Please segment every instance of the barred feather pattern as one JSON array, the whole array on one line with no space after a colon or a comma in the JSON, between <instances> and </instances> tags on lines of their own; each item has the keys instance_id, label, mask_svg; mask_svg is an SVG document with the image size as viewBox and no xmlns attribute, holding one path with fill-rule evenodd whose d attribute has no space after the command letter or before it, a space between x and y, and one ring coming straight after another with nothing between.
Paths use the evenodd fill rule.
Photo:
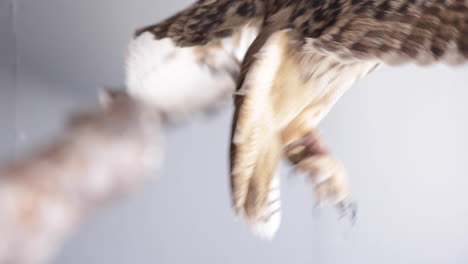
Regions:
<instances>
[{"instance_id":1,"label":"barred feather pattern","mask_svg":"<svg viewBox=\"0 0 468 264\"><path fill-rule=\"evenodd\" d=\"M266 200L263 206L260 206L258 214L255 218L249 218L248 221L254 234L261 238L266 239L271 239L275 234L278 229L281 222L281 216L282 212L281 209L280 186L280 179L278 173L276 172L271 181L268 191L268 195Z\"/></svg>"},{"instance_id":2,"label":"barred feather pattern","mask_svg":"<svg viewBox=\"0 0 468 264\"><path fill-rule=\"evenodd\" d=\"M160 23L145 28L137 32L151 31L158 38L169 37L182 46L203 45L213 40L232 35L235 28L241 26L247 18L259 18L276 23L279 29L290 28L307 41L306 48L320 50L343 59L372 59L391 64L399 64L413 61L419 64L428 64L438 61L454 64L463 63L468 57L468 0L299 0L272 0L268 1L228 0L212 1L212 0L199 1L183 11Z\"/></svg>"},{"instance_id":3,"label":"barred feather pattern","mask_svg":"<svg viewBox=\"0 0 468 264\"><path fill-rule=\"evenodd\" d=\"M246 21L253 20L256 18L262 17L265 11L265 5L264 1L258 0L201 0L193 4L187 8L173 16L159 23L141 29L136 32L137 36L145 32L150 32L154 34L157 39L168 38L172 39L178 46L182 47L186 46L205 45L211 41L231 36L235 33L236 29L246 24Z\"/></svg>"},{"instance_id":4,"label":"barred feather pattern","mask_svg":"<svg viewBox=\"0 0 468 264\"><path fill-rule=\"evenodd\" d=\"M468 1L463 0L331 0L329 1L302 1L293 13L289 20L296 31L307 40L306 49L322 51L329 55L336 56L344 60L354 59L363 60L374 60L393 65L411 62L422 65L430 64L438 61L450 64L459 64L465 62L468 58ZM310 12L302 11L307 4L303 2L312 2Z\"/></svg>"}]
</instances>

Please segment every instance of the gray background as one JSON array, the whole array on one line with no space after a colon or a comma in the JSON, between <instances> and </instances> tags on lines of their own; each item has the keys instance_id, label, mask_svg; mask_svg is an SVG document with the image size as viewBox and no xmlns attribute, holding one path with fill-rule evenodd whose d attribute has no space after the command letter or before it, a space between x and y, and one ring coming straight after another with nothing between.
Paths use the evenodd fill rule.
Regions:
<instances>
[{"instance_id":1,"label":"gray background","mask_svg":"<svg viewBox=\"0 0 468 264\"><path fill-rule=\"evenodd\" d=\"M452 69L442 66L422 70L412 66L401 68L384 68L372 74L347 93L321 125L321 130L329 146L345 164L350 175L352 189L359 206L359 221L353 230L338 220L335 211L329 208L315 209L311 188L302 177L294 177L287 168L283 176L284 219L276 240L270 242L261 241L252 236L244 224L235 220L230 209L227 168L227 155L231 109L225 109L212 118L195 120L170 131L167 136L166 159L162 174L137 194L100 212L70 238L54 263L357 263L468 263L468 103L468 68ZM96 105L95 89L102 85L122 85L124 75L123 64L126 45L134 29L157 21L188 4L189 0L167 1L145 0L120 1L112 0L0 0L0 96L1 154L3 159L17 155L49 138L60 126L67 112Z\"/></svg>"}]
</instances>

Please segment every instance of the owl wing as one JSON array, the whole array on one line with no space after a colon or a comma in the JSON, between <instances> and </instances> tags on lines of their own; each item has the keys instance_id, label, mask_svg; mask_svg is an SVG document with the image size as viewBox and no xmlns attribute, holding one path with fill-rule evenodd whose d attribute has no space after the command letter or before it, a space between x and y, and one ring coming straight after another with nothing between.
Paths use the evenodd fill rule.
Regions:
<instances>
[{"instance_id":1,"label":"owl wing","mask_svg":"<svg viewBox=\"0 0 468 264\"><path fill-rule=\"evenodd\" d=\"M154 34L157 39L170 38L180 47L189 46L199 46L221 38L232 36L238 28L243 26L251 20L259 19L264 13L264 5L262 1L248 0L233 1L229 0L200 0L175 15L156 24L148 26L136 31L136 36L140 35L145 32L150 32Z\"/></svg>"},{"instance_id":2,"label":"owl wing","mask_svg":"<svg viewBox=\"0 0 468 264\"><path fill-rule=\"evenodd\" d=\"M393 65L411 62L422 65L430 64L436 62L444 62L450 64L460 64L468 59L468 1L464 0L348 0L346 1L330 1L321 7L317 7L308 13L291 17L293 27L307 42L305 49L319 50L327 54L338 57L343 60L373 60Z\"/></svg>"},{"instance_id":3,"label":"owl wing","mask_svg":"<svg viewBox=\"0 0 468 264\"><path fill-rule=\"evenodd\" d=\"M244 214L253 231L265 238L272 238L280 222L279 184L277 176L278 166L285 145L314 130L317 124L343 93L355 82L371 71L380 63L397 64L413 62L419 64L429 64L437 61L455 64L466 61L468 54L467 1L377 0L330 0L326 1L299 1L297 5L285 6L279 9L276 17L268 18L261 32L250 48L244 61L235 102L236 108L233 125L231 145L231 183L234 208L238 214Z\"/></svg>"},{"instance_id":4,"label":"owl wing","mask_svg":"<svg viewBox=\"0 0 468 264\"><path fill-rule=\"evenodd\" d=\"M240 64L249 46L258 33L262 23L263 1L242 0L238 1L221 0L217 1L203 0L195 3L173 16L157 24L138 30L129 45L126 66L126 86L131 94L149 102L173 118L179 118L201 110L209 110L227 98L234 91L240 68Z\"/></svg>"}]
</instances>

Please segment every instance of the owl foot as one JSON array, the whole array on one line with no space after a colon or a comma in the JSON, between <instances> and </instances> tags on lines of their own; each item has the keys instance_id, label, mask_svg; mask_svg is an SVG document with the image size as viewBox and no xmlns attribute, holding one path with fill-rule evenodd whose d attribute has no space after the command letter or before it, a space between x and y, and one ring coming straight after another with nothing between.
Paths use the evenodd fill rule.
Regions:
<instances>
[{"instance_id":1,"label":"owl foot","mask_svg":"<svg viewBox=\"0 0 468 264\"><path fill-rule=\"evenodd\" d=\"M308 172L311 180L315 187L315 191L318 205L322 205L326 201L332 201L340 212L342 218L348 218L353 225L356 220L356 212L357 214L356 206L349 198L349 192L345 170L339 161L337 161L331 154L320 154L322 155L311 156L298 163L297 166L300 170Z\"/></svg>"},{"instance_id":2,"label":"owl foot","mask_svg":"<svg viewBox=\"0 0 468 264\"><path fill-rule=\"evenodd\" d=\"M314 185L318 205L320 206L326 201L331 201L336 205L342 216L350 219L351 223L355 223L357 210L355 204L349 200L349 189L348 189L346 172L341 163L324 148L316 134L312 133L292 143L286 148L286 152L290 161L301 171L309 173L311 181Z\"/></svg>"},{"instance_id":3,"label":"owl foot","mask_svg":"<svg viewBox=\"0 0 468 264\"><path fill-rule=\"evenodd\" d=\"M315 188L318 203L320 204L327 200L331 200L338 204L345 201L349 195L346 180L346 176L345 171L341 164L332 156L328 154L323 154L321 155L311 156L298 163L297 166L300 170L305 171L310 173L310 177Z\"/></svg>"},{"instance_id":4,"label":"owl foot","mask_svg":"<svg viewBox=\"0 0 468 264\"><path fill-rule=\"evenodd\" d=\"M296 165L306 158L308 157L326 154L327 152L323 145L322 145L318 136L312 132L298 140L288 145L285 150L289 160Z\"/></svg>"}]
</instances>

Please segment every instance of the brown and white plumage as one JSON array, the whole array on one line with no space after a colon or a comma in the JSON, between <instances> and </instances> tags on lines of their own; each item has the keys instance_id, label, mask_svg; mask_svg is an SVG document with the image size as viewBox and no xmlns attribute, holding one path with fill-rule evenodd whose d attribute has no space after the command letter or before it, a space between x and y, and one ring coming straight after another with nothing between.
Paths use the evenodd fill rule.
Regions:
<instances>
[{"instance_id":1,"label":"brown and white plumage","mask_svg":"<svg viewBox=\"0 0 468 264\"><path fill-rule=\"evenodd\" d=\"M468 0L201 0L163 22L139 30L130 44L127 83L130 91L171 113L189 113L211 107L219 102L224 95L235 94L235 109L231 145L231 182L234 211L239 214L244 214L256 233L263 237L272 237L280 223L278 163L284 155L299 168L309 173L314 184L319 201L330 199L346 210L350 205L345 171L340 163L324 147L317 135L316 126L345 91L380 64L395 65L405 63L424 65L439 62L458 64L466 62L468 55ZM172 63L182 71L195 72L199 81L187 86L176 73L161 81L159 72ZM168 85L163 82L170 78ZM168 94L171 101L164 98Z\"/></svg>"}]
</instances>

